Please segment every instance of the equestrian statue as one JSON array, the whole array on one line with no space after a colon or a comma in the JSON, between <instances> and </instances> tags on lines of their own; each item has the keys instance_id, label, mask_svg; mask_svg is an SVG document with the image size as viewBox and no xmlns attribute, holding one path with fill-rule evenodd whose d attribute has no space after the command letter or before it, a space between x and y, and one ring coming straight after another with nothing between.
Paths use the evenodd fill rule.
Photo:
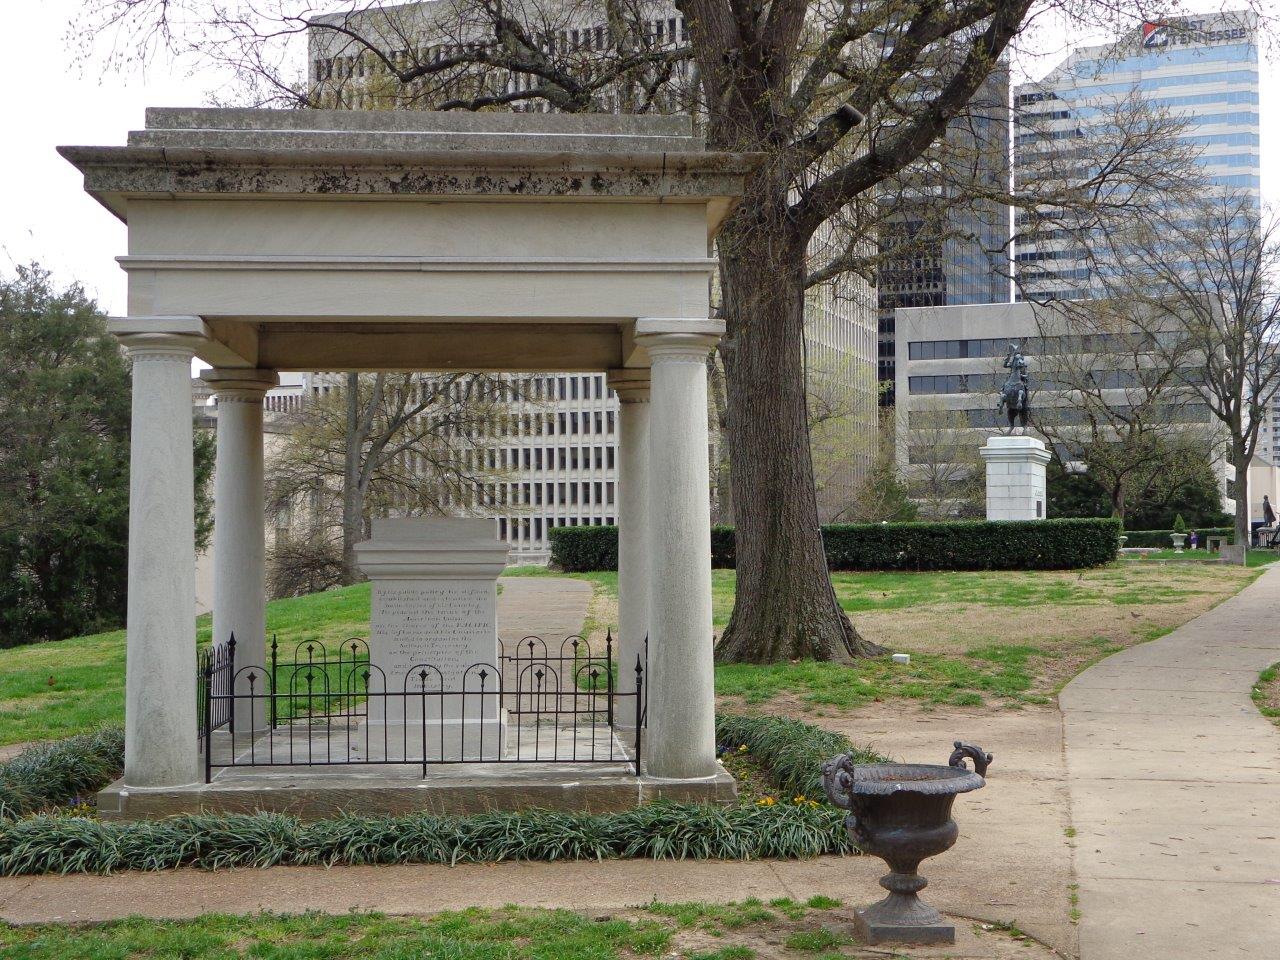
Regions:
<instances>
[{"instance_id":1,"label":"equestrian statue","mask_svg":"<svg viewBox=\"0 0 1280 960\"><path fill-rule=\"evenodd\" d=\"M1008 418L1010 433L1014 433L1020 426L1025 431L1029 410L1028 362L1022 352L1020 344L1010 343L1003 364L1004 368L1009 369L1011 373L1002 386L997 411L1004 411Z\"/></svg>"}]
</instances>

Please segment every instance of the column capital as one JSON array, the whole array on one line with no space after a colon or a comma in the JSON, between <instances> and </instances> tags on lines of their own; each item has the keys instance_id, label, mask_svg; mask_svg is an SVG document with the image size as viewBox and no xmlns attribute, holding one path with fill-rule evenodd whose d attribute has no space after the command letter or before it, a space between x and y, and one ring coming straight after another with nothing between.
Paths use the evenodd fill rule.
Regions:
<instances>
[{"instance_id":1,"label":"column capital","mask_svg":"<svg viewBox=\"0 0 1280 960\"><path fill-rule=\"evenodd\" d=\"M649 368L620 368L607 371L607 385L616 392L621 403L649 403L651 375Z\"/></svg>"},{"instance_id":2,"label":"column capital","mask_svg":"<svg viewBox=\"0 0 1280 960\"><path fill-rule=\"evenodd\" d=\"M707 354L725 334L725 325L723 320L680 318L640 318L635 323L635 342L645 349L652 361L666 360L703 362Z\"/></svg>"},{"instance_id":3,"label":"column capital","mask_svg":"<svg viewBox=\"0 0 1280 960\"><path fill-rule=\"evenodd\" d=\"M158 333L147 333L143 334L118 334L117 339L126 350L132 361L159 360L168 360L183 361L189 364L195 356L200 347L199 338L180 334Z\"/></svg>"},{"instance_id":4,"label":"column capital","mask_svg":"<svg viewBox=\"0 0 1280 960\"><path fill-rule=\"evenodd\" d=\"M210 331L201 318L194 316L131 316L108 318L108 329L126 349L133 359L177 359L185 354L188 361L209 341Z\"/></svg>"},{"instance_id":5,"label":"column capital","mask_svg":"<svg viewBox=\"0 0 1280 960\"><path fill-rule=\"evenodd\" d=\"M266 392L279 384L279 377L275 370L231 368L212 368L201 373L199 377L212 388L218 401L247 401L260 403Z\"/></svg>"}]
</instances>

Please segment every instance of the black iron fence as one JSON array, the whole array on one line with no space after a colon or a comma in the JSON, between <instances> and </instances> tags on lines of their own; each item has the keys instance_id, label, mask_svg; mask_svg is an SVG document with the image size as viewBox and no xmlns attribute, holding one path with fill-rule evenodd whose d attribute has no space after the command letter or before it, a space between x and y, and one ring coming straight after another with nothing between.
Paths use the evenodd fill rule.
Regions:
<instances>
[{"instance_id":1,"label":"black iron fence","mask_svg":"<svg viewBox=\"0 0 1280 960\"><path fill-rule=\"evenodd\" d=\"M510 647L500 643L499 663L474 663L447 679L436 664L416 663L390 677L370 660L367 642L351 637L331 650L319 641L300 641L287 659L273 637L266 666L236 664L234 641L201 653L199 664L200 743L208 783L215 767L382 765L420 766L424 776L432 765L455 763L614 763L639 774L646 713L645 674L647 653L635 660L632 689L620 690L611 632L597 650L585 637L571 635L554 648L537 636L526 637Z\"/></svg>"},{"instance_id":2,"label":"black iron fence","mask_svg":"<svg viewBox=\"0 0 1280 960\"><path fill-rule=\"evenodd\" d=\"M209 736L212 730L224 727L234 730L234 718L230 703L225 698L231 691L231 682L234 672L236 641L233 633L227 644L210 646L198 652L197 661L197 742L199 747L207 753Z\"/></svg>"}]
</instances>

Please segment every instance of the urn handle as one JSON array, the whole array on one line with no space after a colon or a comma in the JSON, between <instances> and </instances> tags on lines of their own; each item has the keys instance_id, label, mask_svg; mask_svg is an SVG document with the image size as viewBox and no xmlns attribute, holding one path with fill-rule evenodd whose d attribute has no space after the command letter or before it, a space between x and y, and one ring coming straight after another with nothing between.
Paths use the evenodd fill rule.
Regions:
<instances>
[{"instance_id":1,"label":"urn handle","mask_svg":"<svg viewBox=\"0 0 1280 960\"><path fill-rule=\"evenodd\" d=\"M948 764L953 767L964 768L964 762L966 758L972 760L975 772L981 776L985 776L989 765L993 759L993 755L985 752L978 746L958 740L954 742L954 750L950 756Z\"/></svg>"},{"instance_id":2,"label":"urn handle","mask_svg":"<svg viewBox=\"0 0 1280 960\"><path fill-rule=\"evenodd\" d=\"M845 754L831 759L822 766L823 787L829 799L835 806L849 811L852 805L853 759L851 755Z\"/></svg>"}]
</instances>

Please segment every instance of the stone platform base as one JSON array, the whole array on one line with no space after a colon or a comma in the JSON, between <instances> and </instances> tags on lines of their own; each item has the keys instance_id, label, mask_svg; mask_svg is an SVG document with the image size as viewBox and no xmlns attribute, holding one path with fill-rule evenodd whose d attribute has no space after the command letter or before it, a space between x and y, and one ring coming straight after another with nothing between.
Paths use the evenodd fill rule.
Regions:
<instances>
[{"instance_id":1,"label":"stone platform base","mask_svg":"<svg viewBox=\"0 0 1280 960\"><path fill-rule=\"evenodd\" d=\"M714 777L696 780L669 780L633 775L623 765L545 764L470 764L435 768L423 779L420 769L391 767L286 767L221 770L211 783L164 789L135 789L118 780L97 793L98 813L104 819L153 819L178 814L205 812L281 812L307 819L323 819L341 814L400 815L421 812L445 815L470 814L493 810L516 811L534 809L589 812L623 811L659 799L681 802L732 803L737 797L735 780L721 767Z\"/></svg>"},{"instance_id":2,"label":"stone platform base","mask_svg":"<svg viewBox=\"0 0 1280 960\"><path fill-rule=\"evenodd\" d=\"M923 945L956 943L956 927L940 916L937 923L915 924L889 923L867 916L867 910L856 910L855 927L859 936L869 945L876 945L889 943Z\"/></svg>"}]
</instances>

